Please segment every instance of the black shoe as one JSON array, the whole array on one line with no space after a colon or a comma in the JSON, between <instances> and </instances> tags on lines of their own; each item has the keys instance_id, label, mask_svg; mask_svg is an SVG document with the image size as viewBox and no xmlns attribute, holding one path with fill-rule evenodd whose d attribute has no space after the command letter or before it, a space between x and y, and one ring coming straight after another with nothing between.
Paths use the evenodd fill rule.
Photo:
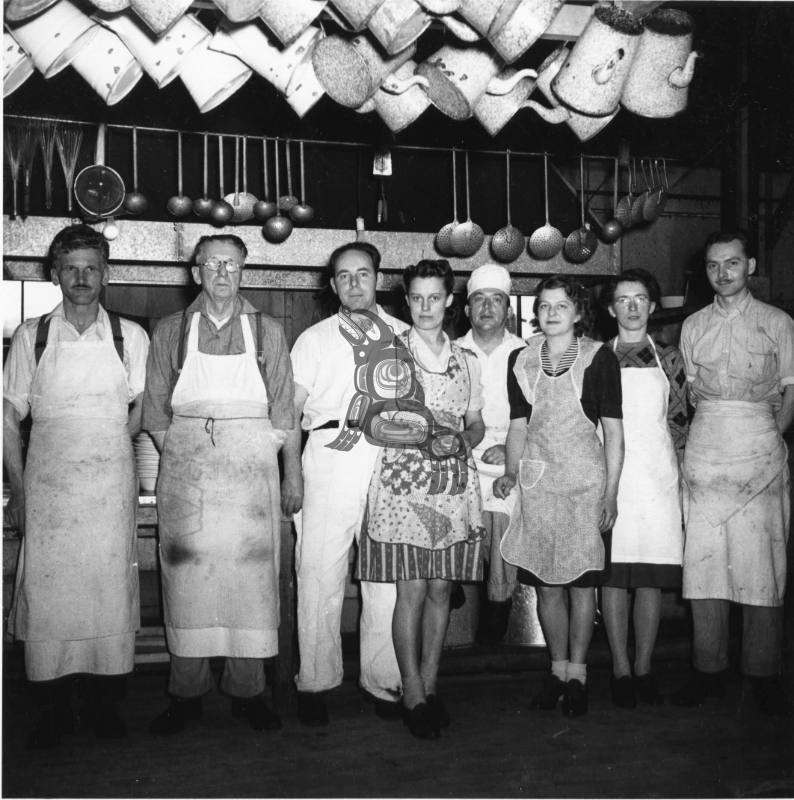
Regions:
<instances>
[{"instance_id":1,"label":"black shoe","mask_svg":"<svg viewBox=\"0 0 794 800\"><path fill-rule=\"evenodd\" d=\"M430 713L437 721L439 728L443 729L449 727L451 722L449 714L443 701L435 694L428 694L426 697L426 703Z\"/></svg>"},{"instance_id":2,"label":"black shoe","mask_svg":"<svg viewBox=\"0 0 794 800\"><path fill-rule=\"evenodd\" d=\"M785 689L779 676L759 677L752 676L750 680L754 698L759 709L766 715L783 717L791 715L794 709Z\"/></svg>"},{"instance_id":3,"label":"black shoe","mask_svg":"<svg viewBox=\"0 0 794 800\"><path fill-rule=\"evenodd\" d=\"M98 709L93 725L95 733L97 739L122 739L127 738L128 734L126 725L119 715L116 709L112 706L106 706Z\"/></svg>"},{"instance_id":4,"label":"black shoe","mask_svg":"<svg viewBox=\"0 0 794 800\"><path fill-rule=\"evenodd\" d=\"M402 709L400 701L388 701L377 697L373 697L373 703L375 714L378 718L388 721L398 720L402 718Z\"/></svg>"},{"instance_id":5,"label":"black shoe","mask_svg":"<svg viewBox=\"0 0 794 800\"><path fill-rule=\"evenodd\" d=\"M281 729L282 725L279 715L267 705L263 697L258 696L250 698L232 698L231 709L233 716L245 718L253 730L258 731Z\"/></svg>"},{"instance_id":6,"label":"black shoe","mask_svg":"<svg viewBox=\"0 0 794 800\"><path fill-rule=\"evenodd\" d=\"M588 693L587 686L577 679L570 679L565 686L565 693L563 698L562 713L566 716L578 716L586 714L588 710Z\"/></svg>"},{"instance_id":7,"label":"black shoe","mask_svg":"<svg viewBox=\"0 0 794 800\"><path fill-rule=\"evenodd\" d=\"M152 721L149 727L150 734L154 736L167 736L177 734L184 730L189 720L199 720L202 715L202 703L201 698L192 698L190 699L173 699L168 708Z\"/></svg>"},{"instance_id":8,"label":"black shoe","mask_svg":"<svg viewBox=\"0 0 794 800\"><path fill-rule=\"evenodd\" d=\"M670 702L674 705L681 707L693 707L702 705L708 697L720 698L725 696L725 689L722 676L724 672L708 673L697 670L692 670L689 680L682 686L670 695Z\"/></svg>"},{"instance_id":9,"label":"black shoe","mask_svg":"<svg viewBox=\"0 0 794 800\"><path fill-rule=\"evenodd\" d=\"M664 705L664 696L659 693L653 674L649 673L644 675L635 675L634 680L634 686L638 700L643 703L650 705Z\"/></svg>"},{"instance_id":10,"label":"black shoe","mask_svg":"<svg viewBox=\"0 0 794 800\"><path fill-rule=\"evenodd\" d=\"M505 601L486 601L476 639L479 644L492 646L498 644L504 637L507 631L512 604L512 598Z\"/></svg>"},{"instance_id":11,"label":"black shoe","mask_svg":"<svg viewBox=\"0 0 794 800\"><path fill-rule=\"evenodd\" d=\"M543 682L540 687L532 696L530 702L530 709L538 709L549 710L555 708L558 701L565 693L566 685L563 681L553 674L547 674L544 678Z\"/></svg>"},{"instance_id":12,"label":"black shoe","mask_svg":"<svg viewBox=\"0 0 794 800\"><path fill-rule=\"evenodd\" d=\"M438 722L431 713L427 703L422 702L410 709L403 707L403 714L404 722L413 736L422 739L436 739L440 737L440 732Z\"/></svg>"},{"instance_id":13,"label":"black shoe","mask_svg":"<svg viewBox=\"0 0 794 800\"><path fill-rule=\"evenodd\" d=\"M328 712L325 703L324 694L320 692L299 692L297 694L297 713L299 721L304 725L314 727L327 726L329 722Z\"/></svg>"},{"instance_id":14,"label":"black shoe","mask_svg":"<svg viewBox=\"0 0 794 800\"><path fill-rule=\"evenodd\" d=\"M635 692L635 687L630 676L626 676L616 677L613 675L610 680L611 695L613 704L621 708L631 709L636 707L637 703L637 698Z\"/></svg>"}]
</instances>

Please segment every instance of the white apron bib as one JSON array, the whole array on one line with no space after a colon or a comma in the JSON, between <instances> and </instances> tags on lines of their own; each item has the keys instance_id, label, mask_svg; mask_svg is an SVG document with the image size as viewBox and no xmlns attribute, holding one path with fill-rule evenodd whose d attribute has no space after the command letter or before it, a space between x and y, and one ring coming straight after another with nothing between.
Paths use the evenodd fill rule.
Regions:
<instances>
[{"instance_id":1,"label":"white apron bib","mask_svg":"<svg viewBox=\"0 0 794 800\"><path fill-rule=\"evenodd\" d=\"M110 337L98 342L64 342L46 347L37 368L31 392L32 431L25 472L26 528L18 566L14 604L8 626L25 643L50 643L26 650L28 676L35 680L53 679L69 672L123 673L133 669L134 633L139 626L139 591L136 544L137 483L132 446L127 427L129 389L125 372Z\"/></svg>"},{"instance_id":2,"label":"white apron bib","mask_svg":"<svg viewBox=\"0 0 794 800\"><path fill-rule=\"evenodd\" d=\"M679 498L679 475L677 461L667 422L669 382L662 368L652 339L647 337L656 359L657 368L621 368L625 454L618 492L618 516L612 532L612 562L681 565L683 552L682 517ZM612 349L618 345L615 338Z\"/></svg>"},{"instance_id":3,"label":"white apron bib","mask_svg":"<svg viewBox=\"0 0 794 800\"><path fill-rule=\"evenodd\" d=\"M547 376L538 362L533 387L527 395L533 398L525 448L519 466L517 489L519 499L501 545L503 560L529 571L548 584L568 584L590 570L603 570L605 557L603 541L598 527L599 515L606 479L606 470L603 448L592 423L581 408L579 388L574 377L576 361L567 372L557 377ZM584 358L580 349L577 362Z\"/></svg>"},{"instance_id":4,"label":"white apron bib","mask_svg":"<svg viewBox=\"0 0 794 800\"><path fill-rule=\"evenodd\" d=\"M169 652L184 657L226 656L250 658L270 657L277 652L278 624L278 573L280 537L280 500L276 439L268 415L268 396L256 362L256 351L248 319L240 318L245 345L243 354L218 356L204 354L198 351L198 313L192 315L185 361L172 396L173 420L165 439L157 490L164 613Z\"/></svg>"}]
</instances>

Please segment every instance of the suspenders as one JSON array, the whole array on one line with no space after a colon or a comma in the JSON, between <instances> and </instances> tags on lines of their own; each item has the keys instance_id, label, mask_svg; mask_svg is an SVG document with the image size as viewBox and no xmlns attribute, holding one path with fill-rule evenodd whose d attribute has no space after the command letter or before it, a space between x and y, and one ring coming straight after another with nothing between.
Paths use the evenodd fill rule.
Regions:
<instances>
[{"instance_id":1,"label":"suspenders","mask_svg":"<svg viewBox=\"0 0 794 800\"><path fill-rule=\"evenodd\" d=\"M47 345L50 322L48 317L42 316L38 323L34 348L35 362L37 366ZM107 312L109 319L115 348L119 358L123 362L123 338L120 317L114 313L109 311Z\"/></svg>"}]
</instances>

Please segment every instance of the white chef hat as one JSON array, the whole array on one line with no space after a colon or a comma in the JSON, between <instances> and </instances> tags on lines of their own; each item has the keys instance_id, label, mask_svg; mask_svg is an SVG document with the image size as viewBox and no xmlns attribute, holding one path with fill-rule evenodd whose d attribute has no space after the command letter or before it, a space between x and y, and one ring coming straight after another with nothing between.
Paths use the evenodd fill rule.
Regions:
<instances>
[{"instance_id":1,"label":"white chef hat","mask_svg":"<svg viewBox=\"0 0 794 800\"><path fill-rule=\"evenodd\" d=\"M486 263L472 271L471 275L467 283L467 297L471 296L474 292L485 289L493 289L501 291L507 295L511 293L511 279L508 270L504 267L500 265L492 263Z\"/></svg>"}]
</instances>

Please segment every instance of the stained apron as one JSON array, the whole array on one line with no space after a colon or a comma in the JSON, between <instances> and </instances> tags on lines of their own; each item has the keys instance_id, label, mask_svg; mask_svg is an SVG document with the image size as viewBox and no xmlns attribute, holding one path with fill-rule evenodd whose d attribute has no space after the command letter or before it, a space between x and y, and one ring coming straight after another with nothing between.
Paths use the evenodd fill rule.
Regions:
<instances>
[{"instance_id":1,"label":"stained apron","mask_svg":"<svg viewBox=\"0 0 794 800\"><path fill-rule=\"evenodd\" d=\"M523 379L531 381L532 412L527 428L526 444L519 465L517 488L519 498L501 544L502 555L505 560L532 573L547 584L568 584L586 572L604 569L605 550L598 525L606 479L606 469L603 448L592 423L582 410L579 389L574 378L575 362L568 371L557 377L547 376L538 363L535 376L528 375Z\"/></svg>"},{"instance_id":2,"label":"stained apron","mask_svg":"<svg viewBox=\"0 0 794 800\"><path fill-rule=\"evenodd\" d=\"M278 578L280 535L280 496L277 459L277 440L268 417L268 397L256 360L256 351L248 319L240 318L246 352L236 355L208 355L198 351L198 312L191 319L185 361L172 396L173 419L165 438L157 489L164 613L168 646L171 654L187 657L231 656L241 658L264 658L277 653L279 611Z\"/></svg>"},{"instance_id":3,"label":"stained apron","mask_svg":"<svg viewBox=\"0 0 794 800\"><path fill-rule=\"evenodd\" d=\"M108 337L98 342L72 341L49 345L43 353L31 387L32 430L25 471L26 523L16 578L15 597L8 628L26 643L26 670L30 680L48 680L76 672L119 675L133 669L135 632L139 626L139 590L136 542L137 483L132 446L127 426L129 386L108 327Z\"/></svg>"},{"instance_id":4,"label":"stained apron","mask_svg":"<svg viewBox=\"0 0 794 800\"><path fill-rule=\"evenodd\" d=\"M786 574L786 544L788 536L789 511L787 449L775 423L774 412L769 404L740 401L700 401L689 432L684 459L686 538L684 558L684 596L691 599L718 598L754 605L778 605L782 603Z\"/></svg>"},{"instance_id":5,"label":"stained apron","mask_svg":"<svg viewBox=\"0 0 794 800\"><path fill-rule=\"evenodd\" d=\"M663 564L681 565L683 552L682 517L679 496L679 474L677 460L667 421L669 382L660 363L653 339L647 337L655 356L657 368L621 368L625 454L617 496L618 518L613 528L611 561L622 563Z\"/></svg>"}]
</instances>

